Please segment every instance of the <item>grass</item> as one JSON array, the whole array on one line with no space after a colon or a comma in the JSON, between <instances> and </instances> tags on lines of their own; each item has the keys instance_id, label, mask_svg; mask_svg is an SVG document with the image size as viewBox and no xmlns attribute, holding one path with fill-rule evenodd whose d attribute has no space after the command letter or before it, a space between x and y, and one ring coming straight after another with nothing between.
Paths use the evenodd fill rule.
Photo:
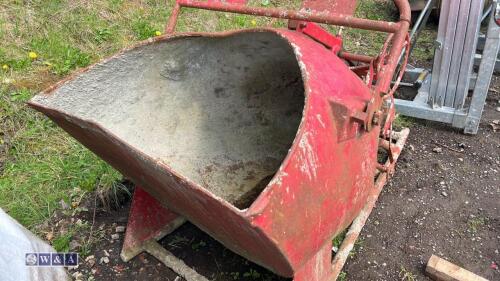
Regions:
<instances>
[{"instance_id":1,"label":"grass","mask_svg":"<svg viewBox=\"0 0 500 281\"><path fill-rule=\"evenodd\" d=\"M71 239L73 235L71 233L68 233L61 235L56 238L52 241L52 245L57 252L69 252Z\"/></svg>"},{"instance_id":2,"label":"grass","mask_svg":"<svg viewBox=\"0 0 500 281\"><path fill-rule=\"evenodd\" d=\"M412 58L411 62L416 61L424 61L431 62L434 56L435 45L435 41L437 37L437 26L433 25L425 27L421 32L415 45L412 52L411 57Z\"/></svg>"},{"instance_id":3,"label":"grass","mask_svg":"<svg viewBox=\"0 0 500 281\"><path fill-rule=\"evenodd\" d=\"M399 130L399 129L406 128L411 128L415 123L415 119L411 117L401 115L397 115L393 122L393 127Z\"/></svg>"},{"instance_id":4,"label":"grass","mask_svg":"<svg viewBox=\"0 0 500 281\"><path fill-rule=\"evenodd\" d=\"M83 194L90 192L97 188L106 189L112 187L121 175L74 140L45 117L26 107L25 102L34 94L79 68L84 67L133 43L155 35L162 29L170 8L162 1L121 1L117 0L83 1L27 1L7 0L0 4L0 76L0 206L24 225L31 228L47 219L60 206L59 201L64 200L69 205ZM59 237L54 242L57 248L64 245L68 237ZM30 52L36 53L36 59L28 57Z\"/></svg>"},{"instance_id":5,"label":"grass","mask_svg":"<svg viewBox=\"0 0 500 281\"><path fill-rule=\"evenodd\" d=\"M374 56L379 53L386 39L387 34L384 33L358 29L346 28L343 33L345 49L351 52L360 53ZM381 20L396 21L398 17L397 11L392 1L376 0L369 1L358 1L358 4L355 15L358 17L374 20Z\"/></svg>"},{"instance_id":6,"label":"grass","mask_svg":"<svg viewBox=\"0 0 500 281\"><path fill-rule=\"evenodd\" d=\"M94 227L87 221L77 220L75 223L63 226L62 226L56 237L51 241L52 245L57 252L61 252L78 251L81 259L91 254L91 250L94 245L100 240L104 239L105 233L103 229ZM76 242L75 248L71 248L71 242Z\"/></svg>"},{"instance_id":7,"label":"grass","mask_svg":"<svg viewBox=\"0 0 500 281\"><path fill-rule=\"evenodd\" d=\"M62 199L69 205L74 201L97 188L109 189L121 178L120 174L70 137L45 117L26 106L25 102L36 93L80 68L85 67L134 43L161 33L170 13L173 1L166 4L164 0L91 0L34 0L30 1L4 0L0 6L0 206L24 225L31 228L47 219L60 205ZM285 27L287 21L223 13L214 13L200 10L184 9L178 23L178 31L213 31L260 26ZM385 38L382 33L345 29L344 34L346 48L352 51L366 51L375 55ZM357 15L373 19L395 19L394 7L381 0L360 1ZM277 6L274 1L251 0L253 6ZM280 1L280 6L299 7L299 0ZM62 237L56 242L65 245L66 237ZM30 52L37 55L30 57Z\"/></svg>"}]
</instances>

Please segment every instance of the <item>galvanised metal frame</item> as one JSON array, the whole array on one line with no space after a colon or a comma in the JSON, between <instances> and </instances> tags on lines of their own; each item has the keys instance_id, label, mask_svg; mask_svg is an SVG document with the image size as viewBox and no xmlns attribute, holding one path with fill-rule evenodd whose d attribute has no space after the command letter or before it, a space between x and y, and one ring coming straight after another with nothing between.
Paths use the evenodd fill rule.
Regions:
<instances>
[{"instance_id":1,"label":"galvanised metal frame","mask_svg":"<svg viewBox=\"0 0 500 281\"><path fill-rule=\"evenodd\" d=\"M492 74L494 70L499 47L500 28L496 20L499 14L500 6L498 1L493 1L493 8L489 21L488 30L479 68L475 82L473 78L473 67L476 56L476 50L482 16L484 0L444 0L442 3L436 50L432 74L424 79L416 97L412 101L396 99L395 103L397 111L404 115L451 124L454 127L464 129L464 133L473 134L477 133ZM470 88L473 88L473 94L469 104L465 102ZM411 75L417 76L421 69L408 70ZM421 13L430 12L425 10Z\"/></svg>"}]
</instances>

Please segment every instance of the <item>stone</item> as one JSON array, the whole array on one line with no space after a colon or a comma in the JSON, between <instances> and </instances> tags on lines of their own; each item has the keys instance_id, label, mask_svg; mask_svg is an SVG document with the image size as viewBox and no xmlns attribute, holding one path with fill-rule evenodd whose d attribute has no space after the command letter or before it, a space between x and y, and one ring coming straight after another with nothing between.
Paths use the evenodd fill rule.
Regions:
<instances>
[{"instance_id":1,"label":"stone","mask_svg":"<svg viewBox=\"0 0 500 281\"><path fill-rule=\"evenodd\" d=\"M74 240L72 240L69 244L69 246L70 250L74 250L80 247L81 245L78 241Z\"/></svg>"},{"instance_id":2,"label":"stone","mask_svg":"<svg viewBox=\"0 0 500 281\"><path fill-rule=\"evenodd\" d=\"M125 226L118 226L115 228L115 232L117 233L121 233L125 232Z\"/></svg>"},{"instance_id":3,"label":"stone","mask_svg":"<svg viewBox=\"0 0 500 281\"><path fill-rule=\"evenodd\" d=\"M95 256L93 255L89 256L84 260L88 263L88 264L91 269L95 264L96 262Z\"/></svg>"},{"instance_id":4,"label":"stone","mask_svg":"<svg viewBox=\"0 0 500 281\"><path fill-rule=\"evenodd\" d=\"M433 152L438 153L442 153L443 149L442 151L442 148L438 147L436 147L432 149Z\"/></svg>"},{"instance_id":5,"label":"stone","mask_svg":"<svg viewBox=\"0 0 500 281\"><path fill-rule=\"evenodd\" d=\"M48 232L46 235L46 239L49 241L51 241L52 240L54 236L53 232Z\"/></svg>"}]
</instances>

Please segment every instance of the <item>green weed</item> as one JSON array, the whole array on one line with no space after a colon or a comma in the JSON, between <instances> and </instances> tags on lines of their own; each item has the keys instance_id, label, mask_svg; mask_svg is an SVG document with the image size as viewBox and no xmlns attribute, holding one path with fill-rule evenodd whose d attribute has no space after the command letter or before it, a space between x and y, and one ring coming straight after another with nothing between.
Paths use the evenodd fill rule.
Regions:
<instances>
[{"instance_id":1,"label":"green weed","mask_svg":"<svg viewBox=\"0 0 500 281\"><path fill-rule=\"evenodd\" d=\"M192 244L191 247L193 250L197 251L202 248L206 246L206 242L202 240L198 241L200 242L194 243Z\"/></svg>"},{"instance_id":2,"label":"green weed","mask_svg":"<svg viewBox=\"0 0 500 281\"><path fill-rule=\"evenodd\" d=\"M347 273L343 271L341 271L338 276L337 279L339 281L346 281L347 279Z\"/></svg>"},{"instance_id":3,"label":"green weed","mask_svg":"<svg viewBox=\"0 0 500 281\"><path fill-rule=\"evenodd\" d=\"M248 278L255 280L259 279L261 276L261 274L257 271L253 269L248 270L250 271L244 273L243 276L243 277Z\"/></svg>"},{"instance_id":4,"label":"green weed","mask_svg":"<svg viewBox=\"0 0 500 281\"><path fill-rule=\"evenodd\" d=\"M333 247L338 248L336 249L340 248L340 246L345 238L345 236L347 232L347 230L344 230L333 239L332 243Z\"/></svg>"},{"instance_id":5,"label":"green weed","mask_svg":"<svg viewBox=\"0 0 500 281\"><path fill-rule=\"evenodd\" d=\"M29 90L25 89L19 89L19 90L11 92L10 95L10 100L13 102L24 102L28 100L31 96L31 94Z\"/></svg>"},{"instance_id":6,"label":"green weed","mask_svg":"<svg viewBox=\"0 0 500 281\"><path fill-rule=\"evenodd\" d=\"M57 237L52 241L52 245L55 251L56 250L58 252L69 252L70 248L70 244L72 236L72 234L71 233L67 233Z\"/></svg>"},{"instance_id":7,"label":"green weed","mask_svg":"<svg viewBox=\"0 0 500 281\"><path fill-rule=\"evenodd\" d=\"M343 242L347 233L347 229L346 229L336 236L332 241L332 246L336 248L337 249L339 249ZM350 253L349 254L350 257L354 257L357 253L358 250L363 246L364 242L364 241L362 238L358 237L358 238L355 242L353 247Z\"/></svg>"},{"instance_id":8,"label":"green weed","mask_svg":"<svg viewBox=\"0 0 500 281\"><path fill-rule=\"evenodd\" d=\"M151 37L155 36L155 32L157 31L151 24L144 19L143 18L139 18L132 22L132 28L134 32L137 39L140 40L144 40Z\"/></svg>"},{"instance_id":9,"label":"green weed","mask_svg":"<svg viewBox=\"0 0 500 281\"><path fill-rule=\"evenodd\" d=\"M468 220L468 231L471 233L477 233L479 229L480 228L486 224L486 219L482 217L475 217L477 218L472 218Z\"/></svg>"},{"instance_id":10,"label":"green weed","mask_svg":"<svg viewBox=\"0 0 500 281\"><path fill-rule=\"evenodd\" d=\"M95 33L94 40L99 44L100 44L111 39L112 35L112 31L110 29L106 28L100 28L95 31Z\"/></svg>"},{"instance_id":11,"label":"green weed","mask_svg":"<svg viewBox=\"0 0 500 281\"><path fill-rule=\"evenodd\" d=\"M393 125L395 129L409 128L413 126L415 122L415 120L414 118L401 115L397 115L393 122Z\"/></svg>"},{"instance_id":12,"label":"green weed","mask_svg":"<svg viewBox=\"0 0 500 281\"><path fill-rule=\"evenodd\" d=\"M416 279L416 278L415 274L408 270L403 266L402 265L399 273L399 277L401 281L415 281Z\"/></svg>"}]
</instances>

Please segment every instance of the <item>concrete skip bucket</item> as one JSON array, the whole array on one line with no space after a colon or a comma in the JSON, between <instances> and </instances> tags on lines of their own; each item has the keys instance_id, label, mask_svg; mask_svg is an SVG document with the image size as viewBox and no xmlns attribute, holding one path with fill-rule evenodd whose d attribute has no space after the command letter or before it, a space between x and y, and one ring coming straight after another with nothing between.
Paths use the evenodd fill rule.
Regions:
<instances>
[{"instance_id":1,"label":"concrete skip bucket","mask_svg":"<svg viewBox=\"0 0 500 281\"><path fill-rule=\"evenodd\" d=\"M316 6L323 1L305 1L301 11L284 11L274 8L253 8L242 3L222 2L177 1L165 35L139 44L78 73L34 97L28 104L45 114L75 138L137 184L121 257L127 261L142 251L148 251L167 263L166 252L156 241L188 220L236 253L282 276L302 280L334 280L340 271L385 182L391 173L409 132L392 132L389 127L395 112L390 102L394 89L389 88L406 40L410 8L406 1L395 1L401 13L401 22L391 23L355 18L346 14L354 12L352 1L342 0L349 6L340 12L326 13L331 7ZM290 19L288 29L265 28L215 33L172 33L181 7L188 7ZM389 32L387 43L377 58L342 51L342 37L331 35L313 22L317 22ZM333 237L352 224L338 253L332 258L331 242ZM204 280L195 271L170 265L188 280ZM383 148L388 159L378 164L377 155Z\"/></svg>"}]
</instances>

